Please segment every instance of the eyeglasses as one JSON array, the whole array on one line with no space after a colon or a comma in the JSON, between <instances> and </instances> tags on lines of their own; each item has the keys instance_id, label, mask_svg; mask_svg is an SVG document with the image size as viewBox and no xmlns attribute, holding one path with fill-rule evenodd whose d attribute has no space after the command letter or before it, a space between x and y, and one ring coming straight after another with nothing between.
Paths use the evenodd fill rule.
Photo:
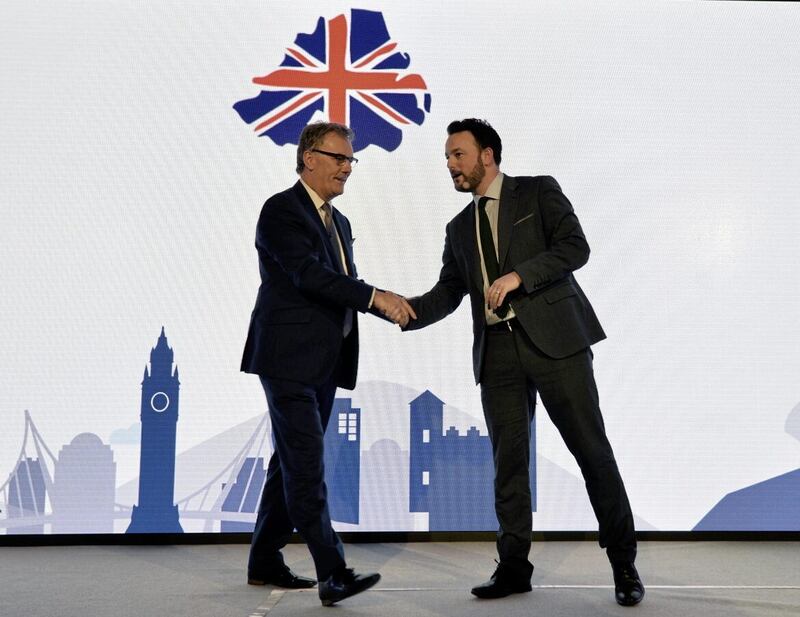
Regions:
<instances>
[{"instance_id":1,"label":"eyeglasses","mask_svg":"<svg viewBox=\"0 0 800 617\"><path fill-rule=\"evenodd\" d=\"M339 153L335 153L317 149L311 149L312 152L320 153L335 159L339 166L344 166L345 163L348 162L352 165L358 164L358 159L354 157L344 155Z\"/></svg>"}]
</instances>

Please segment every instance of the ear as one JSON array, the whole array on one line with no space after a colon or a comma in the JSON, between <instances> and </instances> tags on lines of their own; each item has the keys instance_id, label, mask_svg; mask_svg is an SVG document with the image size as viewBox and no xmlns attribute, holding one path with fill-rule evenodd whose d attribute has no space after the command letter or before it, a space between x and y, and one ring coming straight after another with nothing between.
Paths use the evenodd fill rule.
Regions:
<instances>
[{"instance_id":1,"label":"ear","mask_svg":"<svg viewBox=\"0 0 800 617\"><path fill-rule=\"evenodd\" d=\"M310 171L313 171L314 167L314 159L313 154L310 150L306 150L303 154L304 167Z\"/></svg>"},{"instance_id":2,"label":"ear","mask_svg":"<svg viewBox=\"0 0 800 617\"><path fill-rule=\"evenodd\" d=\"M494 162L494 158L493 149L490 147L485 147L481 152L481 161L484 166L491 166Z\"/></svg>"}]
</instances>

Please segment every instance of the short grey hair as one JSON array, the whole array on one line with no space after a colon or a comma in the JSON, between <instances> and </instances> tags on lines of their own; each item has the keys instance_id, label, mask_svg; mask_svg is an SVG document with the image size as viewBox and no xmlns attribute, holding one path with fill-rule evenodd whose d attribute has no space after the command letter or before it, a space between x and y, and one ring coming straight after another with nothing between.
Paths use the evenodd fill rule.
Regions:
<instances>
[{"instance_id":1,"label":"short grey hair","mask_svg":"<svg viewBox=\"0 0 800 617\"><path fill-rule=\"evenodd\" d=\"M343 124L319 121L307 125L301 133L299 140L296 159L297 163L296 171L299 175L305 168L303 157L305 151L311 150L319 146L327 134L332 132L337 134L351 142L355 139L355 134L353 130Z\"/></svg>"}]
</instances>

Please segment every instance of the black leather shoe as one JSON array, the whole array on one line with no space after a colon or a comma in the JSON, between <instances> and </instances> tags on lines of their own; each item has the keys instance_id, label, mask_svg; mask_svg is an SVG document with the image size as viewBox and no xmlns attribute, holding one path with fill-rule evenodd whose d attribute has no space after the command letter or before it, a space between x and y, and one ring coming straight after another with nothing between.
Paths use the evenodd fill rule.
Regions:
<instances>
[{"instance_id":1,"label":"black leather shoe","mask_svg":"<svg viewBox=\"0 0 800 617\"><path fill-rule=\"evenodd\" d=\"M623 606L633 606L641 602L644 596L645 592L644 586L634 565L631 561L622 563L612 564L615 586L615 596L617 603Z\"/></svg>"},{"instance_id":2,"label":"black leather shoe","mask_svg":"<svg viewBox=\"0 0 800 617\"><path fill-rule=\"evenodd\" d=\"M481 599L494 599L504 597L514 593L521 593L531 591L530 576L532 570L525 576L503 564L500 563L493 574L488 581L471 589L471 593Z\"/></svg>"},{"instance_id":3,"label":"black leather shoe","mask_svg":"<svg viewBox=\"0 0 800 617\"><path fill-rule=\"evenodd\" d=\"M334 572L325 580L320 582L319 589L319 596L321 601L324 606L331 606L335 603L371 588L381 579L380 574L376 573L364 574L356 574L351 568L343 568Z\"/></svg>"},{"instance_id":4,"label":"black leather shoe","mask_svg":"<svg viewBox=\"0 0 800 617\"><path fill-rule=\"evenodd\" d=\"M267 584L290 589L302 589L311 588L315 586L317 582L316 580L298 575L291 570L288 566L282 564L271 571L260 573L253 572L248 574L248 584L253 585L267 585Z\"/></svg>"}]
</instances>

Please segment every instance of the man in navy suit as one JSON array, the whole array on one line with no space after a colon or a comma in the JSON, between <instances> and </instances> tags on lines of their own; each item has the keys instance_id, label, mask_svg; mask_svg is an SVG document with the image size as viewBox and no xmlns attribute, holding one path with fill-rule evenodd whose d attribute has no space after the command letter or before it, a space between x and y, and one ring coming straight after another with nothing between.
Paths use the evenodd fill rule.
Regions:
<instances>
[{"instance_id":1,"label":"man in navy suit","mask_svg":"<svg viewBox=\"0 0 800 617\"><path fill-rule=\"evenodd\" d=\"M419 318L409 322L406 329L422 328L452 313L469 293L473 320L473 363L475 382L480 384L483 409L493 450L495 470L495 508L500 527L497 542L500 563L489 580L471 590L479 598L495 598L531 590L532 564L528 561L532 526L529 462L530 429L537 392L557 429L580 466L599 525L599 538L612 564L617 602L625 606L640 603L645 591L634 565L636 545L632 512L613 452L606 436L593 374L591 345L606 337L590 304L572 273L587 262L590 249L569 200L552 177L511 177L500 173L501 138L487 122L471 118L449 124L445 152L448 170L456 190L473 194L473 199L447 226L440 279L428 293L409 300Z\"/></svg>"},{"instance_id":2,"label":"man in navy suit","mask_svg":"<svg viewBox=\"0 0 800 617\"><path fill-rule=\"evenodd\" d=\"M330 204L341 193L356 161L352 147L353 132L344 125L320 122L308 125L301 134L297 150L298 183L266 200L257 225L256 240L261 280L242 360L242 371L259 375L268 401L275 451L271 458L254 531L248 565L248 582L295 588L314 587L315 580L297 575L285 565L281 552L295 528L304 537L314 560L321 601L326 607L377 584L380 574L358 574L346 567L342 544L330 522L323 466L323 441L337 387L355 388L358 356L358 312L373 312L403 326L416 315L404 299L358 280L352 252L353 239L349 220Z\"/></svg>"}]
</instances>

